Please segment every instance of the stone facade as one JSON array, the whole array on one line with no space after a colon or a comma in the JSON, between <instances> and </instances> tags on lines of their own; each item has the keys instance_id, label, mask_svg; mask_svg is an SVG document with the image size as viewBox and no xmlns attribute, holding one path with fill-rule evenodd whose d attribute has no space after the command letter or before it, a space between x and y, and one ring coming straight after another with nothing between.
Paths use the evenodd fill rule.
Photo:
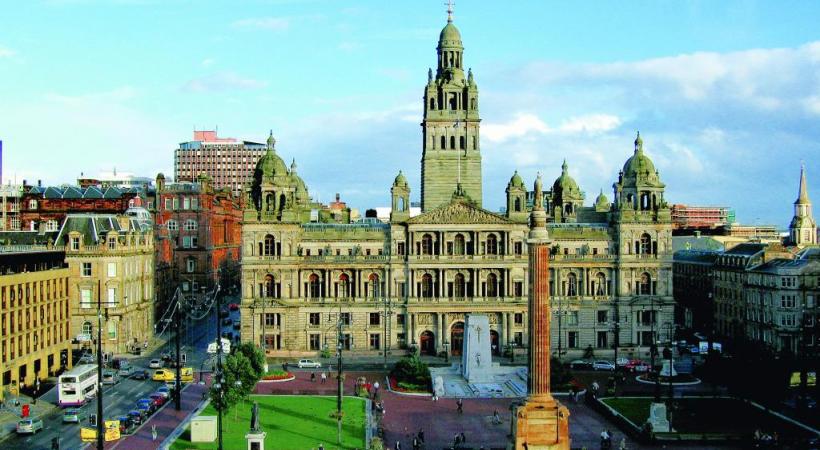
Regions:
<instances>
[{"instance_id":1,"label":"stone facade","mask_svg":"<svg viewBox=\"0 0 820 450\"><path fill-rule=\"evenodd\" d=\"M17 387L30 385L54 375L62 366L71 367L71 344L73 336L70 331L69 284L69 270L64 262L65 252L42 246L15 245L0 249L0 329L0 374L2 381L0 388L0 401L10 392L15 395Z\"/></svg>"},{"instance_id":2,"label":"stone facade","mask_svg":"<svg viewBox=\"0 0 820 450\"><path fill-rule=\"evenodd\" d=\"M449 113L465 113L470 120L459 122L478 137L478 113L471 100L478 95L471 75L463 81L460 34L450 22L441 33L437 78L430 74L425 98L424 139L422 160L423 214L411 218L409 212L411 186L400 172L391 187L391 210L389 224L372 219L355 222L321 214L324 208L310 200L305 183L296 175L294 163L289 171L269 140L268 150L257 165L244 214L242 234L242 315L253 319L242 322L242 340L265 344L270 353L281 355L316 352L337 345L335 325L339 316L347 323L344 346L358 352L377 354L386 348L417 346L423 353L436 354L448 348L456 355L461 352L465 313L479 313L488 315L494 352L498 354L514 345L526 347L528 315L528 219L533 197L516 172L507 185L507 211L501 215L481 208L481 180L479 148L467 138L465 150L449 148L455 129ZM577 358L590 346L600 357L611 356L615 344L627 355L645 356L661 324L673 321L671 217L659 176L637 137L634 151L613 185L614 204L601 193L592 206L584 206L584 195L570 175L566 162L551 189L543 192L549 235L553 239L549 283L553 315L552 346L561 346L563 358ZM441 163L443 153L462 161L460 175L456 165L433 175L424 165ZM445 111L438 96L458 87L462 94ZM467 164L463 154L474 155L475 167ZM442 136L448 148L439 149Z\"/></svg>"},{"instance_id":3,"label":"stone facade","mask_svg":"<svg viewBox=\"0 0 820 450\"><path fill-rule=\"evenodd\" d=\"M55 245L65 249L70 275L69 291L71 314L71 330L81 346L96 347L98 316L98 303L102 305L104 313L103 330L103 351L121 354L128 352L133 345L140 345L154 334L154 252L153 231L151 221L132 217L98 214L68 214L55 241Z\"/></svg>"}]
</instances>

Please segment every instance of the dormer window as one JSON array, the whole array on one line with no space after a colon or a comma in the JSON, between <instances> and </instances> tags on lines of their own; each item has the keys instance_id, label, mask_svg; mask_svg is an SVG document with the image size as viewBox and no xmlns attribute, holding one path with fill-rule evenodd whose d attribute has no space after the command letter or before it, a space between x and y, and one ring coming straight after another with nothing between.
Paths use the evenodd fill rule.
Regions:
<instances>
[{"instance_id":1,"label":"dormer window","mask_svg":"<svg viewBox=\"0 0 820 450\"><path fill-rule=\"evenodd\" d=\"M73 251L79 251L80 247L80 238L75 236L70 238L70 243L72 252Z\"/></svg>"},{"instance_id":2,"label":"dormer window","mask_svg":"<svg viewBox=\"0 0 820 450\"><path fill-rule=\"evenodd\" d=\"M112 250L116 249L117 243L117 238L114 236L109 236L107 240L108 249Z\"/></svg>"},{"instance_id":3,"label":"dormer window","mask_svg":"<svg viewBox=\"0 0 820 450\"><path fill-rule=\"evenodd\" d=\"M33 200L29 200L29 209L31 210L35 210L38 208L38 204L37 200L31 199Z\"/></svg>"}]
</instances>

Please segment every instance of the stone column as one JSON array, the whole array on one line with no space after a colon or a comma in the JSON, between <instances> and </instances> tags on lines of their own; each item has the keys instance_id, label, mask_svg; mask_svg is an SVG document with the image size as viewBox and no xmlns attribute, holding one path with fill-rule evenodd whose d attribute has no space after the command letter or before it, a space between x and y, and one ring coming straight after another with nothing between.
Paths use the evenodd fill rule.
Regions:
<instances>
[{"instance_id":1,"label":"stone column","mask_svg":"<svg viewBox=\"0 0 820 450\"><path fill-rule=\"evenodd\" d=\"M530 395L534 397L548 396L550 391L550 320L549 289L549 247L546 240L539 242L531 243L531 252L529 256L530 266L530 281L532 288L532 293L529 305L530 330L528 339L529 345L529 364L530 368L529 387Z\"/></svg>"}]
</instances>

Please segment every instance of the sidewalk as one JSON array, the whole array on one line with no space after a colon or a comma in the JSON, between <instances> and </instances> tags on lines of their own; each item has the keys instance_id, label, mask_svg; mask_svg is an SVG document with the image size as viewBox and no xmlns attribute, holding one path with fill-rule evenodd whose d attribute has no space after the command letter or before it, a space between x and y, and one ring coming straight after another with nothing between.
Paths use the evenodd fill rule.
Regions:
<instances>
[{"instance_id":1,"label":"sidewalk","mask_svg":"<svg viewBox=\"0 0 820 450\"><path fill-rule=\"evenodd\" d=\"M139 428L135 434L126 437L117 442L104 446L108 450L135 450L158 449L166 438L170 436L176 429L186 423L188 419L198 412L201 404L203 404L202 395L209 387L193 383L183 389L181 396L181 411L175 411L173 400L169 401L162 409L154 414ZM157 434L156 442L152 439L151 432L152 425L156 426Z\"/></svg>"},{"instance_id":2,"label":"sidewalk","mask_svg":"<svg viewBox=\"0 0 820 450\"><path fill-rule=\"evenodd\" d=\"M38 398L36 405L32 403L32 399L25 395L19 395L19 406L13 406L15 396L7 395L5 405L0 410L0 442L8 436L15 433L17 421L21 418L20 413L24 404L29 404L30 408L30 416L33 417L43 418L57 411L59 408L53 404Z\"/></svg>"}]
</instances>

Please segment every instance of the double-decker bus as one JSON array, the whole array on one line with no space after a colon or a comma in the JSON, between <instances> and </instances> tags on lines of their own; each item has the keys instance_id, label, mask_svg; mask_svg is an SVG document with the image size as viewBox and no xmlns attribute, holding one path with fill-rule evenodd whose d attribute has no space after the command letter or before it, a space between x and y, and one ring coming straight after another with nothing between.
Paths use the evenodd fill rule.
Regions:
<instances>
[{"instance_id":1,"label":"double-decker bus","mask_svg":"<svg viewBox=\"0 0 820 450\"><path fill-rule=\"evenodd\" d=\"M98 384L98 380L97 365L91 364L77 365L72 370L61 375L58 382L58 405L62 407L84 405L97 394Z\"/></svg>"}]
</instances>

